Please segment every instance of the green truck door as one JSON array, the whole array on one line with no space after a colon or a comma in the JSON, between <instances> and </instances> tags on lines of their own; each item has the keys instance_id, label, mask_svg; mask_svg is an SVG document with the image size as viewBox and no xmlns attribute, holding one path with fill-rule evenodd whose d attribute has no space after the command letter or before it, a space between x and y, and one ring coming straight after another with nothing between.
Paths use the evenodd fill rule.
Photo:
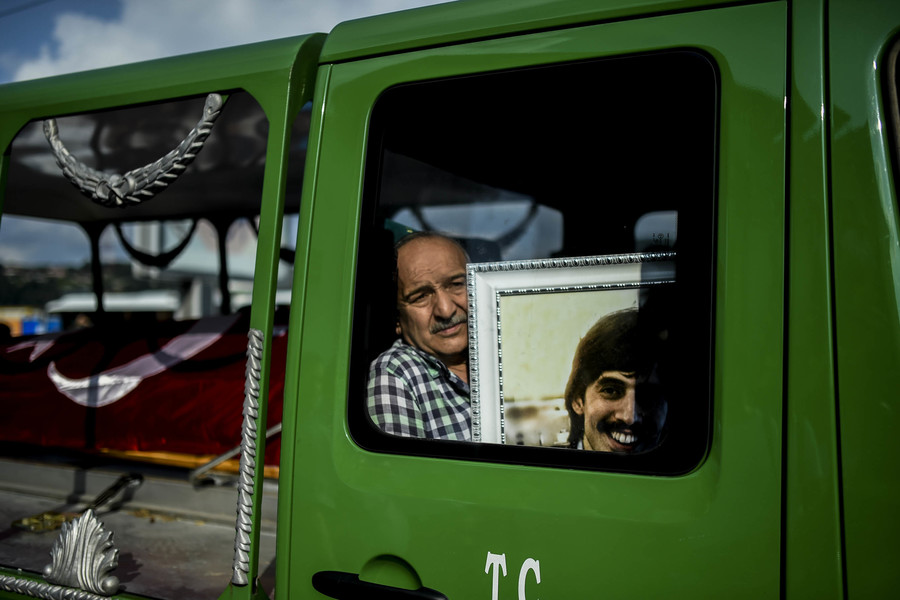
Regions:
<instances>
[{"instance_id":1,"label":"green truck door","mask_svg":"<svg viewBox=\"0 0 900 600\"><path fill-rule=\"evenodd\" d=\"M292 325L285 399L281 497L277 592L294 597L323 597L311 587L315 575L325 579L350 597L371 597L353 579L400 587L429 588L456 599L620 597L778 597L780 584L781 518L786 4L773 2L624 19L327 64L320 67L298 249L308 246L307 264L298 263L294 293L304 312ZM390 307L378 313L374 228L384 220L475 234L502 209L518 203L536 215L521 228L538 230L530 250L516 250L516 219L505 225L508 239L490 238L501 247L500 260L641 251L609 241L616 236L603 220L622 217L643 203L661 224L651 233L654 244L678 250L678 305L697 327L694 339L685 341L669 403L672 443L644 457L608 456L572 449L395 439L365 427L365 365L380 348L374 326L394 323ZM462 174L468 183L441 186L442 178ZM577 142L579 121L591 137ZM517 170L508 158L522 156Z\"/></svg>"}]
</instances>

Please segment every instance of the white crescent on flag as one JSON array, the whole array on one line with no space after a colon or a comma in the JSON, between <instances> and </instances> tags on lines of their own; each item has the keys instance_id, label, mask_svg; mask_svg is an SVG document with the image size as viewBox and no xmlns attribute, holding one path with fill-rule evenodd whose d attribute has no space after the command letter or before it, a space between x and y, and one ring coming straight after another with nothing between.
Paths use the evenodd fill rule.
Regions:
<instances>
[{"instance_id":1,"label":"white crescent on flag","mask_svg":"<svg viewBox=\"0 0 900 600\"><path fill-rule=\"evenodd\" d=\"M88 407L102 407L117 401L135 389L143 379L159 374L174 365L189 359L210 346L222 337L239 318L239 314L202 319L183 334L172 339L154 353L141 356L123 365L109 369L98 374L82 378L69 378L58 371L54 361L48 365L47 375L59 391L77 404Z\"/></svg>"}]
</instances>

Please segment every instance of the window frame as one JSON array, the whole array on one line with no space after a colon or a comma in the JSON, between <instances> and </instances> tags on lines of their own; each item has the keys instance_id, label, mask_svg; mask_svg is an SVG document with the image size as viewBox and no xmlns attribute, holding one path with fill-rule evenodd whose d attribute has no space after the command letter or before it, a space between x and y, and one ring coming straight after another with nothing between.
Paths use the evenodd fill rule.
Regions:
<instances>
[{"instance_id":1,"label":"window frame","mask_svg":"<svg viewBox=\"0 0 900 600\"><path fill-rule=\"evenodd\" d=\"M719 141L721 105L721 80L715 59L703 50L679 47L656 51L588 58L574 61L528 66L401 83L387 87L375 100L371 109L366 148L355 290L354 296L347 411L349 434L356 444L368 451L391 454L546 467L653 475L676 476L690 472L702 464L713 442L713 377L716 271ZM661 448L640 455L626 455L588 451L574 452L569 449L398 437L384 433L369 418L366 408L366 381L370 363L373 358L368 347L374 315L380 310L393 309L384 303L373 303L370 297L379 295L371 290L372 272L386 278L391 274L384 265L373 266L368 250L376 237L375 224L382 176L385 124L379 121L379 106L385 97L401 88L536 69L667 55L687 53L702 57L710 67L714 96L712 100L711 129L709 194L704 226L698 226L690 230L704 229L709 233L703 241L691 243L691 252L678 255L677 281L673 286L684 299L692 287L702 291L694 314L705 314L703 321L707 328L692 347L703 347L701 360L705 375L701 378L704 396L703 409L695 412L702 417L691 426L701 439L699 443L687 444L689 450L680 456L665 457L658 453ZM682 266L697 256L701 257L701 265L692 270Z\"/></svg>"}]
</instances>

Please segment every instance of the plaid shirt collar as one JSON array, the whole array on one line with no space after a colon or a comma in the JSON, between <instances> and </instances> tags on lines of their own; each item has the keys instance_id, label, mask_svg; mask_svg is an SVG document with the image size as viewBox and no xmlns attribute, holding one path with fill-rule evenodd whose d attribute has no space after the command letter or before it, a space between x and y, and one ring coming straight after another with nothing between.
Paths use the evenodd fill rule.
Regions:
<instances>
[{"instance_id":1,"label":"plaid shirt collar","mask_svg":"<svg viewBox=\"0 0 900 600\"><path fill-rule=\"evenodd\" d=\"M433 355L427 352L409 344L402 338L398 338L392 346L395 349L401 349L418 355L430 365L439 371L440 375L447 380L461 393L467 396L470 394L470 390L469 385L453 372L439 359Z\"/></svg>"}]
</instances>

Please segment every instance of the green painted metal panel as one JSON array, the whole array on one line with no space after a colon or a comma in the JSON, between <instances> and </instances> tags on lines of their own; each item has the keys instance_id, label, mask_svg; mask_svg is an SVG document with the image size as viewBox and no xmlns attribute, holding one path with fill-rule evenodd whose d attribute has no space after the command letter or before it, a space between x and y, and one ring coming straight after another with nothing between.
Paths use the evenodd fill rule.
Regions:
<instances>
[{"instance_id":1,"label":"green painted metal panel","mask_svg":"<svg viewBox=\"0 0 900 600\"><path fill-rule=\"evenodd\" d=\"M621 19L631 19L653 14L700 9L712 5L720 6L730 3L713 0L609 0L595 1L573 0L518 0L513 11L507 0L484 0L464 2L457 0L424 8L340 23L330 34L323 51L322 61L335 62L426 47L432 47L482 39L569 26Z\"/></svg>"},{"instance_id":2,"label":"green painted metal panel","mask_svg":"<svg viewBox=\"0 0 900 600\"><path fill-rule=\"evenodd\" d=\"M293 533L298 515L294 511L292 504L296 495L307 493L309 479L301 474L298 478L293 475L297 470L295 461L298 457L298 430L301 420L313 418L300 409L308 405L301 401L298 394L298 381L300 374L300 341L303 335L304 315L308 290L309 264L308 257L311 250L311 225L316 203L315 191L317 183L319 149L323 140L322 115L324 109L324 93L329 81L330 67L321 67L317 76L308 144L307 161L299 216L292 293L292 318L286 363L284 402L282 420L283 427L280 472L289 474L279 479L277 555L282 565L293 565L295 540ZM277 570L276 589L292 589L294 572L293 568L281 568Z\"/></svg>"},{"instance_id":3,"label":"green painted metal panel","mask_svg":"<svg viewBox=\"0 0 900 600\"><path fill-rule=\"evenodd\" d=\"M882 84L884 53L900 29L900 5L895 2L855 2L835 1L828 3L831 149L834 255L836 348L847 588L849 597L882 597L887 590L896 590L900 584L898 537L900 530L896 499L900 493L900 443L896 434L900 424L900 277L900 229L898 225L897 182L892 180Z\"/></svg>"},{"instance_id":4,"label":"green painted metal panel","mask_svg":"<svg viewBox=\"0 0 900 600\"><path fill-rule=\"evenodd\" d=\"M310 585L312 574L326 569L358 573L376 557L393 556L409 562L425 585L456 598L490 597L491 580L484 567L489 553L505 554L510 573L501 582L501 597L513 597L520 566L529 558L541 561L541 584L530 580L529 597L580 597L601 594L659 598L688 593L702 597L778 597L780 586L785 186L786 3L772 3L659 16L473 43L335 65L313 109L323 114L314 186L302 328L292 330L292 356L299 371L295 400L299 405L293 461L291 491L282 490L280 509L291 513L290 548L291 575L286 593L293 597L317 597ZM355 261L366 131L371 107L382 90L399 82L685 46L706 51L719 67L721 82L714 428L711 453L696 471L681 477L650 477L378 454L360 449L349 436L346 414L348 387L348 362Z\"/></svg>"},{"instance_id":5,"label":"green painted metal panel","mask_svg":"<svg viewBox=\"0 0 900 600\"><path fill-rule=\"evenodd\" d=\"M826 18L820 2L795 2L792 6L790 117L789 240L788 288L786 420L785 539L784 571L785 597L841 598L843 593L838 472L831 316L832 309L827 172L827 128L822 108L826 101L825 53Z\"/></svg>"}]
</instances>

